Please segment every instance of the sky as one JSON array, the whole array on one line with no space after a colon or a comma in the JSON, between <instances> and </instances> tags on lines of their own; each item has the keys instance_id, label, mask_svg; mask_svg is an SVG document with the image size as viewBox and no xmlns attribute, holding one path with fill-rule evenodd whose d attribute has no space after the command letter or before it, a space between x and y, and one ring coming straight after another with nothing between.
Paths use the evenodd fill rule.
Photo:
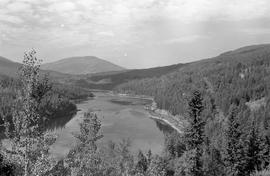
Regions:
<instances>
[{"instance_id":1,"label":"sky","mask_svg":"<svg viewBox=\"0 0 270 176\"><path fill-rule=\"evenodd\" d=\"M96 56L127 68L144 68L168 65L178 63L184 63L215 56L223 52L244 46L263 43L270 43L270 0L265 0L0 0L0 55L17 62L21 61L24 52L33 48L38 52L38 57L46 63L73 56Z\"/></svg>"}]
</instances>

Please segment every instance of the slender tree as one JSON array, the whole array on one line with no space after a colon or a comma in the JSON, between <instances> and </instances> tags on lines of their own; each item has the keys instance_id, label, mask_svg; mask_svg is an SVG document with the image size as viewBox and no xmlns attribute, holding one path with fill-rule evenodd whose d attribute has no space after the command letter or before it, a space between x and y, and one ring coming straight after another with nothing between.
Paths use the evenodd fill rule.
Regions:
<instances>
[{"instance_id":1,"label":"slender tree","mask_svg":"<svg viewBox=\"0 0 270 176\"><path fill-rule=\"evenodd\" d=\"M32 51L25 53L23 61L22 67L19 72L20 81L22 86L17 92L16 99L12 107L12 120L11 124L5 117L6 134L9 139L11 143L11 147L5 150L5 152L9 159L23 167L23 176L36 175L41 175L43 174L52 167L52 162L49 158L48 150L50 145L55 141L55 137L49 134L45 131L43 126L45 118L39 115L39 106L43 97L44 97L48 90L47 82L42 82L39 74L40 62L35 55L36 53L33 49Z\"/></svg>"},{"instance_id":2,"label":"slender tree","mask_svg":"<svg viewBox=\"0 0 270 176\"><path fill-rule=\"evenodd\" d=\"M185 131L184 138L187 146L187 150L192 150L193 156L188 159L192 160L193 165L190 169L190 175L194 176L203 175L203 168L202 157L203 151L204 135L204 131L205 123L202 117L202 112L204 108L203 105L203 99L201 93L198 91L194 91L191 99L188 104L189 106L189 118L188 116L189 125Z\"/></svg>"},{"instance_id":3,"label":"slender tree","mask_svg":"<svg viewBox=\"0 0 270 176\"><path fill-rule=\"evenodd\" d=\"M244 142L245 158L245 166L244 170L246 175L250 175L252 173L256 170L259 170L261 165L261 161L260 150L261 152L260 144L262 140L260 140L259 132L254 120L253 120L250 126L248 134Z\"/></svg>"},{"instance_id":4,"label":"slender tree","mask_svg":"<svg viewBox=\"0 0 270 176\"><path fill-rule=\"evenodd\" d=\"M227 142L225 152L225 157L224 157L227 169L227 175L232 176L244 176L244 161L243 162L244 156L243 141L242 137L241 139L243 133L240 128L240 125L237 120L237 116L239 112L239 110L237 106L233 105L230 108L230 112L228 118L228 125L226 133L226 138Z\"/></svg>"}]
</instances>

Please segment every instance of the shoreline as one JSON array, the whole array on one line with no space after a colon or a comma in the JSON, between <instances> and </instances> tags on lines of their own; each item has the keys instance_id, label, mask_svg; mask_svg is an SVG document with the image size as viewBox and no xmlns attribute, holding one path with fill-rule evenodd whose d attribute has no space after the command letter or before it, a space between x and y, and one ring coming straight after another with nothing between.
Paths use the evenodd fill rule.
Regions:
<instances>
[{"instance_id":1,"label":"shoreline","mask_svg":"<svg viewBox=\"0 0 270 176\"><path fill-rule=\"evenodd\" d=\"M124 97L137 98L151 100L152 102L153 103L145 106L144 105L144 109L148 112L150 118L155 119L153 120L158 120L162 121L168 125L172 128L176 130L177 132L181 134L183 133L184 123L183 121L177 120L176 119L177 117L172 115L167 111L162 109L158 109L156 106L156 102L155 102L153 97L144 95L133 95L131 94L115 93L116 92L112 93L121 97Z\"/></svg>"},{"instance_id":2,"label":"shoreline","mask_svg":"<svg viewBox=\"0 0 270 176\"><path fill-rule=\"evenodd\" d=\"M164 118L158 117L158 115L151 115L150 113L150 118L155 119L153 120L158 120L162 121L171 127L179 133L182 134L183 132L180 128L180 127L175 125L175 124L172 123L168 120Z\"/></svg>"}]
</instances>

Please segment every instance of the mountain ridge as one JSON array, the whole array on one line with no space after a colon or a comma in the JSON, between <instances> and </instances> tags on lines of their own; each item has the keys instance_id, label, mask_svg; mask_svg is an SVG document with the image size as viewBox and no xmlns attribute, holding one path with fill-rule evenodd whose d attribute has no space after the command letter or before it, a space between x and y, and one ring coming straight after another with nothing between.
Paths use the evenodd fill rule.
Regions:
<instances>
[{"instance_id":1,"label":"mountain ridge","mask_svg":"<svg viewBox=\"0 0 270 176\"><path fill-rule=\"evenodd\" d=\"M74 57L70 57L61 59L57 61L43 64L41 66L42 69L47 70L57 71L63 73L71 74L75 75L86 74L97 73L101 72L125 70L126 69L113 63L97 57L93 56L76 56Z\"/></svg>"}]
</instances>

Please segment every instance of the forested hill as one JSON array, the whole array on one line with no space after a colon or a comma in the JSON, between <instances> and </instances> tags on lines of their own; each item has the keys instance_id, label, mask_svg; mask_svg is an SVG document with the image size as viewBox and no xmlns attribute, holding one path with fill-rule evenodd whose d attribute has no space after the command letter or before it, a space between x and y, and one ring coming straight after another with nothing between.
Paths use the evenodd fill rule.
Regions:
<instances>
[{"instance_id":1,"label":"forested hill","mask_svg":"<svg viewBox=\"0 0 270 176\"><path fill-rule=\"evenodd\" d=\"M117 71L124 70L124 68L105 60L98 58L94 56L85 56L81 57L73 57L62 59L58 61L50 63L44 64L41 67L42 69L47 70L51 70L63 73L71 74L76 75L82 74L95 73L111 71Z\"/></svg>"},{"instance_id":2,"label":"forested hill","mask_svg":"<svg viewBox=\"0 0 270 176\"><path fill-rule=\"evenodd\" d=\"M19 67L20 67L20 64L15 62L13 62L10 60L9 60L6 58L0 56L0 75L2 75L15 76Z\"/></svg>"},{"instance_id":3,"label":"forested hill","mask_svg":"<svg viewBox=\"0 0 270 176\"><path fill-rule=\"evenodd\" d=\"M195 62L185 65L178 70L158 78L149 78L138 80L133 80L118 86L116 90L123 92L142 94L154 96L159 108L170 110L174 114L182 114L185 110L186 100L191 90L198 89L207 93L211 92L212 101L221 108L224 113L227 114L229 108L232 103L235 103L241 106L265 98L262 105L265 105L269 98L270 70L270 45L254 45L227 52L216 57ZM209 91L209 85L212 90Z\"/></svg>"},{"instance_id":4,"label":"forested hill","mask_svg":"<svg viewBox=\"0 0 270 176\"><path fill-rule=\"evenodd\" d=\"M18 73L20 67L21 69L22 64L18 62L14 62L4 57L0 56L0 78L4 78L7 76L13 78L14 78L18 77ZM66 74L55 71L40 70L42 75L48 74L51 80L53 80L57 82L68 82L65 80L70 79L71 75Z\"/></svg>"},{"instance_id":5,"label":"forested hill","mask_svg":"<svg viewBox=\"0 0 270 176\"><path fill-rule=\"evenodd\" d=\"M266 168L269 168L270 138L270 98L269 94L270 88L270 45L258 45L254 46L250 46L224 53L216 57L191 63L184 66L178 70L162 76L158 78L147 78L139 80L133 80L118 86L116 90L120 92L142 94L153 96L159 108L168 110L173 114L181 114L176 117L182 117L189 122L188 127L184 131L183 139L177 139L174 135L167 141L171 155L174 155L181 143L188 148L190 144L189 139L195 142L198 138L203 142L197 151L201 150L201 158L197 160L202 162L205 175L250 175L258 176L264 174L253 174L256 170L269 175ZM176 163L176 167L175 171L176 175L185 175L187 166L191 165L189 159L195 156L189 148L188 150L179 156L173 156L170 163ZM200 97L194 100L194 96ZM196 175L204 175L204 174L193 174ZM196 107L192 109L195 104Z\"/></svg>"},{"instance_id":6,"label":"forested hill","mask_svg":"<svg viewBox=\"0 0 270 176\"><path fill-rule=\"evenodd\" d=\"M138 69L122 71L101 73L88 75L81 77L81 79L77 80L75 84L78 86L86 87L94 89L108 89L110 90L114 88L118 85L127 82L131 80L136 80L144 78L148 78L159 77L161 76L177 70L184 66L186 64L177 64L173 65L161 67L158 67L146 69Z\"/></svg>"}]
</instances>

